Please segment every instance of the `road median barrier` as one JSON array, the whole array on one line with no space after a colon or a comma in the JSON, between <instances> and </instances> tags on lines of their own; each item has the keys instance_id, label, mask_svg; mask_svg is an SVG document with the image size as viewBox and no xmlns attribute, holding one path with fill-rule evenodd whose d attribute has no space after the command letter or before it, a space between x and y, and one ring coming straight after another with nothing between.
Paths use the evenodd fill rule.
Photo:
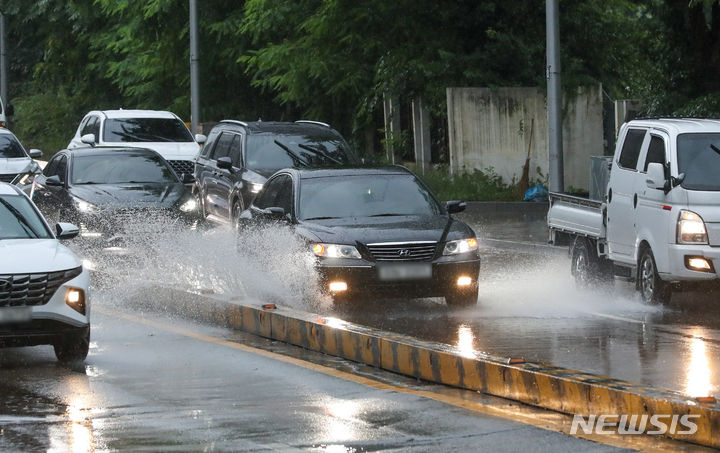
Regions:
<instances>
[{"instance_id":1,"label":"road median barrier","mask_svg":"<svg viewBox=\"0 0 720 453\"><path fill-rule=\"evenodd\" d=\"M716 448L720 448L720 406L714 398L693 398L679 392L558 367L550 364L530 362L520 358L499 357L477 352L470 352L445 344L419 340L412 337L350 323L338 319L279 306L265 308L221 296L180 291L175 289L156 288L136 302L146 308L151 300L153 309L160 309L168 313L205 321L387 370L431 382L467 389L505 398L571 415L582 415L586 420L604 416L616 422L624 416L647 421L652 419L668 422L663 436ZM677 427L679 417L688 416L698 428L694 431L683 426ZM655 429L653 425L648 425L647 430Z\"/></svg>"}]
</instances>

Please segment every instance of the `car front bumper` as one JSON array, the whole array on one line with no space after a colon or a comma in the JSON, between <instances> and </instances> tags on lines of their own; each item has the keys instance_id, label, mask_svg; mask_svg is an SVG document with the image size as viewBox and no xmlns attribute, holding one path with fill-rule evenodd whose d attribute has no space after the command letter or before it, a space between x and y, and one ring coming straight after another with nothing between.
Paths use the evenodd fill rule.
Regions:
<instances>
[{"instance_id":1,"label":"car front bumper","mask_svg":"<svg viewBox=\"0 0 720 453\"><path fill-rule=\"evenodd\" d=\"M480 269L480 258L453 261L445 259L440 259L426 264L431 266L431 276L427 278L388 280L381 279L378 263L358 260L354 264L334 262L329 260L318 263L317 267L323 287L330 293L337 293L329 288L330 283L337 282L344 282L347 286L347 290L342 292L348 295L359 296L394 297L420 298L425 297L439 297L459 292L476 291L478 286L478 280ZM458 286L459 277L470 277L469 284ZM383 265L397 265L401 266L410 263L379 263Z\"/></svg>"}]
</instances>

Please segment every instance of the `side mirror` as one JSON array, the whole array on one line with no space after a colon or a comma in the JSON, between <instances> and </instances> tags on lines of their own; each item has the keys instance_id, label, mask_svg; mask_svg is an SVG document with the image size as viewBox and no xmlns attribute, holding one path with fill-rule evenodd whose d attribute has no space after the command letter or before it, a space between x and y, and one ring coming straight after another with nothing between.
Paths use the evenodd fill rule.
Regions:
<instances>
[{"instance_id":1,"label":"side mirror","mask_svg":"<svg viewBox=\"0 0 720 453\"><path fill-rule=\"evenodd\" d=\"M181 176L182 183L185 184L190 184L195 183L196 179L192 173L183 173Z\"/></svg>"},{"instance_id":2,"label":"side mirror","mask_svg":"<svg viewBox=\"0 0 720 453\"><path fill-rule=\"evenodd\" d=\"M280 207L269 207L265 209L264 209L263 213L267 216L271 218L281 219L285 216L285 212L284 208Z\"/></svg>"},{"instance_id":3,"label":"side mirror","mask_svg":"<svg viewBox=\"0 0 720 453\"><path fill-rule=\"evenodd\" d=\"M96 139L95 134L91 133L90 134L86 134L82 136L81 137L81 142L93 146L95 146L96 142Z\"/></svg>"},{"instance_id":4,"label":"side mirror","mask_svg":"<svg viewBox=\"0 0 720 453\"><path fill-rule=\"evenodd\" d=\"M45 183L46 186L56 187L60 187L64 186L64 184L60 179L58 175L56 175L46 178Z\"/></svg>"},{"instance_id":5,"label":"side mirror","mask_svg":"<svg viewBox=\"0 0 720 453\"><path fill-rule=\"evenodd\" d=\"M13 104L7 104L6 107L6 116L13 116L14 114L14 108Z\"/></svg>"},{"instance_id":6,"label":"side mirror","mask_svg":"<svg viewBox=\"0 0 720 453\"><path fill-rule=\"evenodd\" d=\"M217 167L221 169L225 169L230 170L232 167L232 162L230 158L231 157L220 157L217 161Z\"/></svg>"},{"instance_id":7,"label":"side mirror","mask_svg":"<svg viewBox=\"0 0 720 453\"><path fill-rule=\"evenodd\" d=\"M653 162L648 165L646 176L646 184L648 188L661 190L665 188L666 182L665 174L663 165L659 163Z\"/></svg>"},{"instance_id":8,"label":"side mirror","mask_svg":"<svg viewBox=\"0 0 720 453\"><path fill-rule=\"evenodd\" d=\"M195 134L195 139L198 144L204 144L207 140L207 136L203 134Z\"/></svg>"},{"instance_id":9,"label":"side mirror","mask_svg":"<svg viewBox=\"0 0 720 453\"><path fill-rule=\"evenodd\" d=\"M55 225L56 231L56 237L61 240L71 239L75 237L79 234L79 228L73 224L60 222Z\"/></svg>"},{"instance_id":10,"label":"side mirror","mask_svg":"<svg viewBox=\"0 0 720 453\"><path fill-rule=\"evenodd\" d=\"M32 159L38 159L42 157L43 156L43 152L41 150L37 149L30 149L29 154Z\"/></svg>"},{"instance_id":11,"label":"side mirror","mask_svg":"<svg viewBox=\"0 0 720 453\"><path fill-rule=\"evenodd\" d=\"M446 208L449 214L457 213L461 212L465 210L467 205L464 201L457 200L453 200L451 201L447 201L446 204Z\"/></svg>"}]
</instances>

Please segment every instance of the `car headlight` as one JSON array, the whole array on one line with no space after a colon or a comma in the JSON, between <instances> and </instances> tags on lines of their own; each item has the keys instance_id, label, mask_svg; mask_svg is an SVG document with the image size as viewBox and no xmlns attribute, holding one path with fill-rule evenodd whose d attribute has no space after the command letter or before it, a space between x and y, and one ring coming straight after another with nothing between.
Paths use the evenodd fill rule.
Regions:
<instances>
[{"instance_id":1,"label":"car headlight","mask_svg":"<svg viewBox=\"0 0 720 453\"><path fill-rule=\"evenodd\" d=\"M682 210L679 215L677 226L677 244L708 244L708 237L706 228L703 219L694 212Z\"/></svg>"},{"instance_id":2,"label":"car headlight","mask_svg":"<svg viewBox=\"0 0 720 453\"><path fill-rule=\"evenodd\" d=\"M96 206L84 200L78 198L74 198L74 203L79 212L91 212L97 210Z\"/></svg>"},{"instance_id":3,"label":"car headlight","mask_svg":"<svg viewBox=\"0 0 720 453\"><path fill-rule=\"evenodd\" d=\"M478 246L477 238L468 238L466 239L456 240L447 242L443 250L443 255L453 255L465 253L477 250Z\"/></svg>"},{"instance_id":4,"label":"car headlight","mask_svg":"<svg viewBox=\"0 0 720 453\"><path fill-rule=\"evenodd\" d=\"M264 185L265 184L250 183L250 189L251 193L257 194L258 193L261 191Z\"/></svg>"},{"instance_id":5,"label":"car headlight","mask_svg":"<svg viewBox=\"0 0 720 453\"><path fill-rule=\"evenodd\" d=\"M180 210L183 212L188 212L196 210L198 205L196 200L191 198L185 202L181 205L180 206Z\"/></svg>"},{"instance_id":6,"label":"car headlight","mask_svg":"<svg viewBox=\"0 0 720 453\"><path fill-rule=\"evenodd\" d=\"M334 258L353 258L360 259L361 256L356 247L349 245L315 243L313 247L313 252L317 257Z\"/></svg>"}]
</instances>

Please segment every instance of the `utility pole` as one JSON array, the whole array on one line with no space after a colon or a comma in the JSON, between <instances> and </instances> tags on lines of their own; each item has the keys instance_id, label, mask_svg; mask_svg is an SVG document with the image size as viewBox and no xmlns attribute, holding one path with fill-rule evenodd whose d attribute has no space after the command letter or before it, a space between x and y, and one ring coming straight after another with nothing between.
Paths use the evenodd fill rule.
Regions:
<instances>
[{"instance_id":1,"label":"utility pole","mask_svg":"<svg viewBox=\"0 0 720 453\"><path fill-rule=\"evenodd\" d=\"M547 86L548 133L549 155L549 179L550 191L557 192L564 192L564 172L562 130L562 105L559 27L558 0L546 0L546 30L547 64L546 68Z\"/></svg>"},{"instance_id":2,"label":"utility pole","mask_svg":"<svg viewBox=\"0 0 720 453\"><path fill-rule=\"evenodd\" d=\"M196 0L189 0L190 47L190 68L191 102L191 132L194 134L198 133L199 113L199 58L197 32L197 7Z\"/></svg>"},{"instance_id":3,"label":"utility pole","mask_svg":"<svg viewBox=\"0 0 720 453\"><path fill-rule=\"evenodd\" d=\"M7 106L9 102L7 95L7 76L6 53L6 35L5 18L4 14L0 11L0 96L5 106Z\"/></svg>"}]
</instances>

